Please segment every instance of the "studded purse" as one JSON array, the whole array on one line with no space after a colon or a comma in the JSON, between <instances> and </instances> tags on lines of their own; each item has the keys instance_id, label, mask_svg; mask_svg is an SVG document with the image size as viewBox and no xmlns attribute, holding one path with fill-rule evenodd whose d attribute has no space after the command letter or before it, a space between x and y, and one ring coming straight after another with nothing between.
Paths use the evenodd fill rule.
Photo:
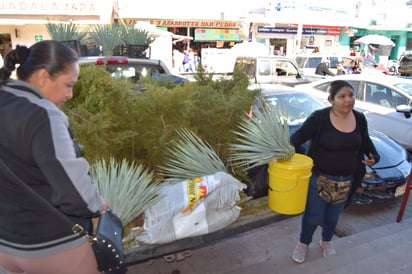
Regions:
<instances>
[{"instance_id":1,"label":"studded purse","mask_svg":"<svg viewBox=\"0 0 412 274\"><path fill-rule=\"evenodd\" d=\"M86 231L80 224L75 224L72 229L74 233L87 239L93 249L99 269L102 273L115 274L121 274L126 273L126 266L124 262L124 256L122 238L122 223L119 217L109 209L104 214L100 215L96 229L93 233Z\"/></svg>"},{"instance_id":2,"label":"studded purse","mask_svg":"<svg viewBox=\"0 0 412 274\"><path fill-rule=\"evenodd\" d=\"M61 220L67 222L72 228L73 233L83 237L88 240L94 252L99 270L103 273L110 274L123 274L127 272L127 267L124 261L125 258L123 249L122 236L122 230L123 226L121 220L113 211L109 209L98 217L99 218L98 223L94 232L89 232L79 224L75 224L64 214L55 207L53 206L19 178L6 164L0 156L0 167L8 173L19 185L32 194L35 198L55 211L60 216Z\"/></svg>"}]
</instances>

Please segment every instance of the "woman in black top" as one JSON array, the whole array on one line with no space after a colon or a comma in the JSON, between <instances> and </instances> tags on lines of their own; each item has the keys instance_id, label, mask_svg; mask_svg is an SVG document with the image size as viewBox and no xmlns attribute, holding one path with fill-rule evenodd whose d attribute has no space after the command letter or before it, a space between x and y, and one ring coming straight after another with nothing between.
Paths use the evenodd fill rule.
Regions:
<instances>
[{"instance_id":1,"label":"woman in black top","mask_svg":"<svg viewBox=\"0 0 412 274\"><path fill-rule=\"evenodd\" d=\"M60 42L49 40L39 42L30 47L18 46L7 54L0 72L0 156L4 162L0 167L0 265L10 273L75 274L73 273L92 274L98 273L96 260L92 249L87 240L73 233L71 226L66 224L51 206L59 210L76 224L88 224L90 218L106 211L108 205L92 183L89 174L89 165L86 160L80 156L80 149L69 129L68 117L58 108L73 96L73 87L79 76L78 58L76 53ZM14 172L27 186L19 185L11 174L5 167ZM43 204L41 199L30 192L29 187L52 206ZM11 79L10 75L18 66L16 73L18 80Z\"/></svg>"},{"instance_id":2,"label":"woman in black top","mask_svg":"<svg viewBox=\"0 0 412 274\"><path fill-rule=\"evenodd\" d=\"M320 243L325 257L336 253L331 241L337 224L339 216L346 203L335 204L324 200L320 197L317 188L317 182L318 176L323 176L329 179L340 182L350 182L352 192L359 186L365 172L365 165L371 166L379 161L379 156L372 142L369 137L367 123L363 114L353 109L355 101L353 88L348 82L341 80L336 80L329 86L329 101L332 106L314 112L305 122L291 137L291 143L297 148L308 140L309 144L307 155L313 159L314 165L312 176L310 180L306 206L302 219L300 242L295 249L292 257L294 261L300 263L305 260L314 233L318 225L322 224L322 239Z\"/></svg>"}]
</instances>

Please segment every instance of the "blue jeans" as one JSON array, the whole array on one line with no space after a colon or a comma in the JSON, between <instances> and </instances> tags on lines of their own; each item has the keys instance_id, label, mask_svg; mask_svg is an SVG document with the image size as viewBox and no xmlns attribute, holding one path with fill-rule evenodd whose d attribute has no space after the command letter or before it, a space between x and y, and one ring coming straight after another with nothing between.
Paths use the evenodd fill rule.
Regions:
<instances>
[{"instance_id":1,"label":"blue jeans","mask_svg":"<svg viewBox=\"0 0 412 274\"><path fill-rule=\"evenodd\" d=\"M309 245L312 241L313 235L318 225L323 224L322 235L322 241L331 241L335 231L338 222L339 216L345 206L345 203L335 205L330 203L328 203L321 199L317 192L316 179L317 181L317 176L313 171L310 180L306 205L305 211L302 218L301 232L300 237L300 242ZM333 176L327 175L327 177L333 180L351 180L353 176Z\"/></svg>"}]
</instances>

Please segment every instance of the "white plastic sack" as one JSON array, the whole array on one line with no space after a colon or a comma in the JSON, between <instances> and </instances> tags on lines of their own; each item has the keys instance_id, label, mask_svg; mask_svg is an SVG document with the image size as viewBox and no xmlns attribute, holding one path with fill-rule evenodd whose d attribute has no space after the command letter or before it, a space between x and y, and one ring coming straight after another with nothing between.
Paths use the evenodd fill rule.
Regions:
<instances>
[{"instance_id":1,"label":"white plastic sack","mask_svg":"<svg viewBox=\"0 0 412 274\"><path fill-rule=\"evenodd\" d=\"M206 234L220 229L232 223L239 217L240 211L240 207L236 206L236 202L240 200L239 193L246 186L229 174L223 172L219 172L215 174L181 182L176 184L166 183L160 184L158 193L161 197L158 202L149 208L144 213L144 232L136 237L136 240L149 244L170 242L179 239L192 236Z\"/></svg>"}]
</instances>

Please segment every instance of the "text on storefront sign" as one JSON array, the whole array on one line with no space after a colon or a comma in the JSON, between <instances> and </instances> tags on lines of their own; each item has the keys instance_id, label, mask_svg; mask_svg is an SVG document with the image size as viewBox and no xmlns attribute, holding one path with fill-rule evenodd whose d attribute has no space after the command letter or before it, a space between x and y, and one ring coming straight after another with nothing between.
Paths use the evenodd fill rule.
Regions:
<instances>
[{"instance_id":1,"label":"text on storefront sign","mask_svg":"<svg viewBox=\"0 0 412 274\"><path fill-rule=\"evenodd\" d=\"M220 28L235 29L239 28L239 22L230 21L208 20L184 20L162 19L124 19L125 23L130 24L135 24L140 21L146 21L159 27L188 27L211 28Z\"/></svg>"},{"instance_id":2,"label":"text on storefront sign","mask_svg":"<svg viewBox=\"0 0 412 274\"><path fill-rule=\"evenodd\" d=\"M330 28L303 28L302 30L302 34L305 35L340 35L340 29ZM275 34L297 34L299 29L295 28L287 28L267 27L260 27L262 26L258 27L258 33Z\"/></svg>"},{"instance_id":3,"label":"text on storefront sign","mask_svg":"<svg viewBox=\"0 0 412 274\"><path fill-rule=\"evenodd\" d=\"M79 14L98 15L96 7L93 1L88 0L78 1L34 1L17 0L13 1L0 1L0 13L7 14L68 14Z\"/></svg>"}]
</instances>

